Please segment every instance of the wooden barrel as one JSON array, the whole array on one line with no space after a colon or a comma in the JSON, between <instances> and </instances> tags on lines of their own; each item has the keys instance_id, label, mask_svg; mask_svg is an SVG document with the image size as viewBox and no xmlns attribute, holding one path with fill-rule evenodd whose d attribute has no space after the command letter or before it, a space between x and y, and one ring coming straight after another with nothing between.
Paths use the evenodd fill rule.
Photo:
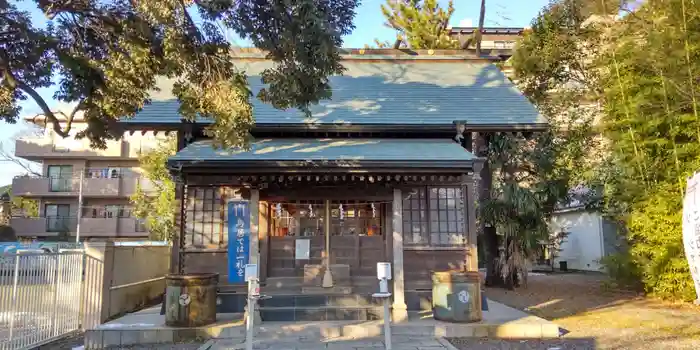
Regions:
<instances>
[{"instance_id":1,"label":"wooden barrel","mask_svg":"<svg viewBox=\"0 0 700 350\"><path fill-rule=\"evenodd\" d=\"M442 321L463 323L466 322L476 322L481 321L482 317L481 292L481 276L478 271L468 272L434 272L432 275L433 284L432 293L432 305L434 318Z\"/></svg>"},{"instance_id":2,"label":"wooden barrel","mask_svg":"<svg viewBox=\"0 0 700 350\"><path fill-rule=\"evenodd\" d=\"M211 324L216 322L216 310L217 288L219 275L215 273L194 273L192 274L172 274L166 275L165 321L167 326L178 327L197 327Z\"/></svg>"}]
</instances>

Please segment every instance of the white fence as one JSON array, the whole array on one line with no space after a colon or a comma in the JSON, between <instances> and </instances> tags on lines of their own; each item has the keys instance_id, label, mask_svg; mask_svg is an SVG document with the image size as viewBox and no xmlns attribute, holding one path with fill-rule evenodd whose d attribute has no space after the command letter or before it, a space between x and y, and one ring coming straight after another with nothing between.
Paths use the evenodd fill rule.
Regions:
<instances>
[{"instance_id":1,"label":"white fence","mask_svg":"<svg viewBox=\"0 0 700 350\"><path fill-rule=\"evenodd\" d=\"M84 303L86 289L84 280L85 262L85 254L83 250L62 250L58 252L48 252L44 250L17 250L10 253L0 253L0 350L31 349L83 329L83 314L91 310L84 310L89 303Z\"/></svg>"}]
</instances>

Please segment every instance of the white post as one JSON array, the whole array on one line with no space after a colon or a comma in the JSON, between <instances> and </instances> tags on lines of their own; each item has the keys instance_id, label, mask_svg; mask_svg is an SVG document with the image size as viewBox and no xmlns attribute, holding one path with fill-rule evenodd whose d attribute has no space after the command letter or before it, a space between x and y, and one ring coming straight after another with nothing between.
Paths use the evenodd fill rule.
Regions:
<instances>
[{"instance_id":1,"label":"white post","mask_svg":"<svg viewBox=\"0 0 700 350\"><path fill-rule=\"evenodd\" d=\"M373 297L383 299L383 323L385 342L385 350L392 350L391 331L391 321L392 317L389 306L391 294L388 290L388 280L392 279L391 268L391 264L386 262L379 262L377 265L377 276L379 280L379 292L373 294Z\"/></svg>"},{"instance_id":2,"label":"white post","mask_svg":"<svg viewBox=\"0 0 700 350\"><path fill-rule=\"evenodd\" d=\"M245 279L248 284L247 304L246 327L246 350L253 350L254 325L255 319L255 305L260 297L258 264L247 264L245 267Z\"/></svg>"},{"instance_id":3,"label":"white post","mask_svg":"<svg viewBox=\"0 0 700 350\"><path fill-rule=\"evenodd\" d=\"M79 183L78 206L77 220L76 229L76 243L79 243L80 235L80 225L82 216L83 200L83 185L84 179L85 169L81 169L80 175L79 178Z\"/></svg>"},{"instance_id":4,"label":"white post","mask_svg":"<svg viewBox=\"0 0 700 350\"><path fill-rule=\"evenodd\" d=\"M390 302L388 297L383 299L383 316L384 320L383 321L385 340L385 350L392 350L391 329L391 320L392 316L390 312L389 304Z\"/></svg>"},{"instance_id":5,"label":"white post","mask_svg":"<svg viewBox=\"0 0 700 350\"><path fill-rule=\"evenodd\" d=\"M254 324L254 319L255 307L256 301L254 295L256 292L256 280L252 279L248 281L248 300L247 304L248 308L246 323L246 350L253 350Z\"/></svg>"}]
</instances>

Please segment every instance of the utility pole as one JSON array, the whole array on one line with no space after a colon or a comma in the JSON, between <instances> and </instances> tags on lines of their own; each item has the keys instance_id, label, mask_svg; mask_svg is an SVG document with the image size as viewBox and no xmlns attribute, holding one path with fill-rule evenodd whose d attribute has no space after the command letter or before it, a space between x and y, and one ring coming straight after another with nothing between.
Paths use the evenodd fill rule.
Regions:
<instances>
[{"instance_id":1,"label":"utility pole","mask_svg":"<svg viewBox=\"0 0 700 350\"><path fill-rule=\"evenodd\" d=\"M85 169L81 169L79 179L79 183L78 206L77 220L76 231L76 243L80 243L80 227L82 215L83 201L83 186L85 171Z\"/></svg>"}]
</instances>

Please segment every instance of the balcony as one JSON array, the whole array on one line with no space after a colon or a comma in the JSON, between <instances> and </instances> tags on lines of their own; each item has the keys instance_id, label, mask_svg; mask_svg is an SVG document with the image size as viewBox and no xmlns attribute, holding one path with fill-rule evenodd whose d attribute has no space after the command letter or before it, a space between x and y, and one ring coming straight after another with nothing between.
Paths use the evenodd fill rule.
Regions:
<instances>
[{"instance_id":1,"label":"balcony","mask_svg":"<svg viewBox=\"0 0 700 350\"><path fill-rule=\"evenodd\" d=\"M15 151L15 156L34 161L38 161L49 158L70 158L93 159L116 158L134 158L133 154L129 150L128 143L122 140L107 140L107 148L103 150L91 148L88 140L64 139L52 140L48 138L40 137L34 138L24 138L16 140Z\"/></svg>"},{"instance_id":2,"label":"balcony","mask_svg":"<svg viewBox=\"0 0 700 350\"><path fill-rule=\"evenodd\" d=\"M78 197L80 188L80 179L76 176L69 178L25 177L17 177L13 179L12 191L14 196L33 197ZM83 178L83 197L94 198L122 198L129 197L136 193L137 186L140 186L146 192L153 192L153 186L150 181L134 173L131 175L112 178Z\"/></svg>"},{"instance_id":3,"label":"balcony","mask_svg":"<svg viewBox=\"0 0 700 350\"><path fill-rule=\"evenodd\" d=\"M75 232L77 225L77 219L73 217L38 217L32 218L14 217L10 219L10 226L14 229L17 236L36 236L40 237L53 236L57 236L61 233L68 233Z\"/></svg>"},{"instance_id":4,"label":"balcony","mask_svg":"<svg viewBox=\"0 0 700 350\"><path fill-rule=\"evenodd\" d=\"M148 233L136 218L82 218L80 221L80 233L81 237L126 238L148 237ZM18 237L55 237L62 233L66 233L74 238L77 230L77 218L73 217L45 217L27 218L15 217L10 219L10 224Z\"/></svg>"}]
</instances>

